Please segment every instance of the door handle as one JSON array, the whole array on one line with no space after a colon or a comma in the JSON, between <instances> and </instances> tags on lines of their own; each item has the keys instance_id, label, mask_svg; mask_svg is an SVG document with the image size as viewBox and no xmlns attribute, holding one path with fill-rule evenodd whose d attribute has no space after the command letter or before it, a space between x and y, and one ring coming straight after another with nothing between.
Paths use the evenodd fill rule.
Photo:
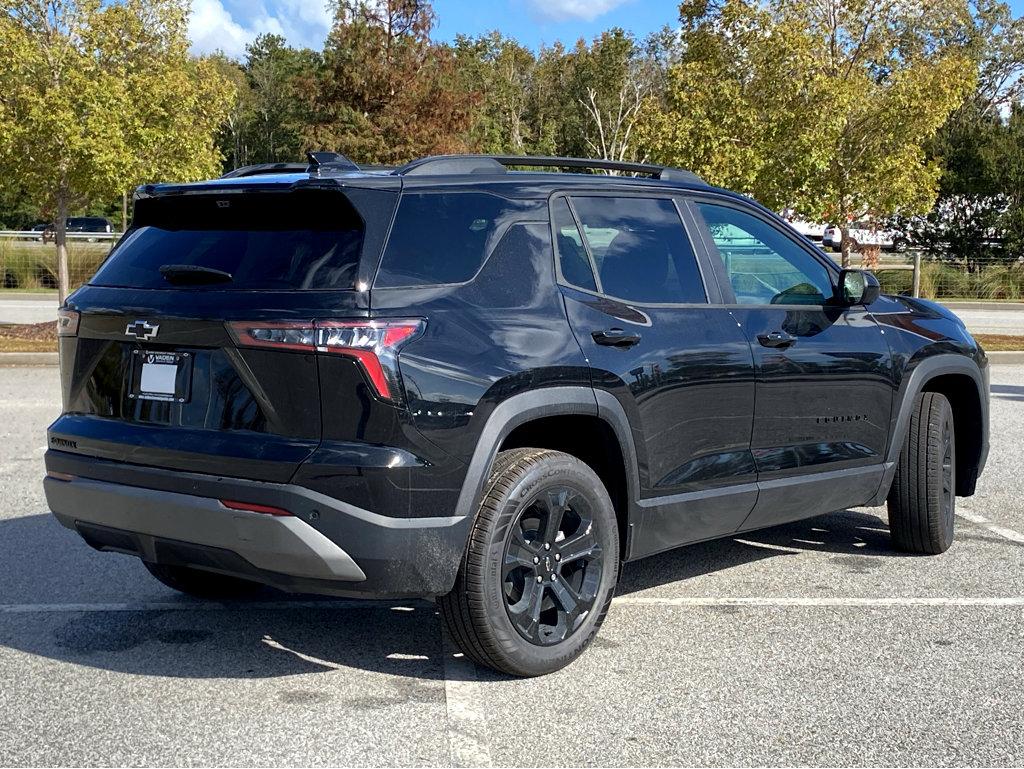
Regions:
<instances>
[{"instance_id":1,"label":"door handle","mask_svg":"<svg viewBox=\"0 0 1024 769\"><path fill-rule=\"evenodd\" d=\"M790 346L795 343L797 338L783 331L776 330L765 334L760 334L757 338L761 345L770 348L785 348Z\"/></svg>"},{"instance_id":2,"label":"door handle","mask_svg":"<svg viewBox=\"0 0 1024 769\"><path fill-rule=\"evenodd\" d=\"M620 328L613 328L609 329L591 332L595 342L600 345L626 348L635 345L641 340L641 335L634 333L628 333Z\"/></svg>"}]
</instances>

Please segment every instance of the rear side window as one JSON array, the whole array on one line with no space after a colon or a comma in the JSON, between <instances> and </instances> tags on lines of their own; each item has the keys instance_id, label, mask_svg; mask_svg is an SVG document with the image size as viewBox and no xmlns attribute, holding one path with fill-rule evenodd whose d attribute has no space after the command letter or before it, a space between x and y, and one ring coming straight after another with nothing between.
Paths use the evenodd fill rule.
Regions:
<instances>
[{"instance_id":1,"label":"rear side window","mask_svg":"<svg viewBox=\"0 0 1024 769\"><path fill-rule=\"evenodd\" d=\"M696 258L675 205L671 200L628 197L573 197L572 201L598 272L601 293L629 301L652 303L705 303L707 299Z\"/></svg>"},{"instance_id":2,"label":"rear side window","mask_svg":"<svg viewBox=\"0 0 1024 769\"><path fill-rule=\"evenodd\" d=\"M223 290L242 289L277 290L354 289L364 232L363 222L342 192L318 190L302 190L284 193L210 194L144 199L137 202L132 228L92 279L92 285L143 288L171 288L159 268L172 265L203 267L228 273L232 280L207 287Z\"/></svg>"},{"instance_id":3,"label":"rear side window","mask_svg":"<svg viewBox=\"0 0 1024 769\"><path fill-rule=\"evenodd\" d=\"M564 280L573 285L596 292L597 288L592 267L577 224L565 198L557 198L552 204L552 212L560 271Z\"/></svg>"},{"instance_id":4,"label":"rear side window","mask_svg":"<svg viewBox=\"0 0 1024 769\"><path fill-rule=\"evenodd\" d=\"M528 218L546 218L545 207L542 202L513 200L485 193L404 193L401 199L374 286L387 288L462 283L474 277L511 222Z\"/></svg>"}]
</instances>

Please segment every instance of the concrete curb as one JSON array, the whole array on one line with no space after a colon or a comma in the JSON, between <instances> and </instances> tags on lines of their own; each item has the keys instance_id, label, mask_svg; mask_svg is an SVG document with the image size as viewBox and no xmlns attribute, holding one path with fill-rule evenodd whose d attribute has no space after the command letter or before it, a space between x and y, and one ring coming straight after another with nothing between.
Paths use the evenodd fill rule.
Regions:
<instances>
[{"instance_id":1,"label":"concrete curb","mask_svg":"<svg viewBox=\"0 0 1024 769\"><path fill-rule=\"evenodd\" d=\"M953 301L935 300L940 304L951 310L993 310L1024 311L1024 303L1017 302L977 301Z\"/></svg>"},{"instance_id":2,"label":"concrete curb","mask_svg":"<svg viewBox=\"0 0 1024 769\"><path fill-rule=\"evenodd\" d=\"M0 366L57 366L59 363L59 354L56 352L9 352L7 353L0 353Z\"/></svg>"},{"instance_id":3,"label":"concrete curb","mask_svg":"<svg viewBox=\"0 0 1024 769\"><path fill-rule=\"evenodd\" d=\"M989 360L990 364L1007 364L1024 364L1024 351L995 351L986 353Z\"/></svg>"}]
</instances>

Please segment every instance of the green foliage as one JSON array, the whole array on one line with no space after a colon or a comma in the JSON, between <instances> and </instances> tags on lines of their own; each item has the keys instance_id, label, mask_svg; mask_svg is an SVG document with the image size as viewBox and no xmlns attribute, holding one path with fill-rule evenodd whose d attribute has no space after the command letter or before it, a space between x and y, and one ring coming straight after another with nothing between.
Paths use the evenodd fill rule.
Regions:
<instances>
[{"instance_id":1,"label":"green foliage","mask_svg":"<svg viewBox=\"0 0 1024 769\"><path fill-rule=\"evenodd\" d=\"M188 55L187 0L125 0L119 3L102 3L98 0L0 0L0 149L0 172L23 192L23 197L55 220L62 272L62 296L68 288L63 218L97 200L109 200L141 182L167 178L185 180L206 177L218 169L221 159L212 139L234 94L210 61Z\"/></svg>"},{"instance_id":2,"label":"green foliage","mask_svg":"<svg viewBox=\"0 0 1024 769\"><path fill-rule=\"evenodd\" d=\"M976 72L960 38L970 21L965 0L934 0L923 7L894 0L850 0L822 5L811 0L771 0L763 3L729 0L714 5L698 0L681 4L681 57L670 71L666 110L650 108L641 132L656 159L692 168L712 182L744 190L771 207L792 206L843 226L851 219L870 214L924 213L934 200L941 167L926 157L923 146L971 90Z\"/></svg>"}]
</instances>

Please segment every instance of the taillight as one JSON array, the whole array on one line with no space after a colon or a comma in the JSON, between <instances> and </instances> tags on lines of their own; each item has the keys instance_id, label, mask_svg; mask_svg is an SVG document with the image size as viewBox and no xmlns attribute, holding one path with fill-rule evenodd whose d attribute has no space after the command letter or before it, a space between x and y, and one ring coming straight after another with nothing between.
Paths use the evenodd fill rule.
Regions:
<instances>
[{"instance_id":1,"label":"taillight","mask_svg":"<svg viewBox=\"0 0 1024 769\"><path fill-rule=\"evenodd\" d=\"M57 315L57 332L59 337L73 337L77 335L80 318L80 313L76 311L64 308L59 308Z\"/></svg>"},{"instance_id":2,"label":"taillight","mask_svg":"<svg viewBox=\"0 0 1024 769\"><path fill-rule=\"evenodd\" d=\"M425 321L418 319L389 319L369 321L252 322L245 321L229 323L229 329L237 344L241 346L339 354L355 358L359 361L377 395L383 399L394 401L398 399L399 387L397 363L397 356L401 347L420 334L425 326Z\"/></svg>"}]
</instances>

